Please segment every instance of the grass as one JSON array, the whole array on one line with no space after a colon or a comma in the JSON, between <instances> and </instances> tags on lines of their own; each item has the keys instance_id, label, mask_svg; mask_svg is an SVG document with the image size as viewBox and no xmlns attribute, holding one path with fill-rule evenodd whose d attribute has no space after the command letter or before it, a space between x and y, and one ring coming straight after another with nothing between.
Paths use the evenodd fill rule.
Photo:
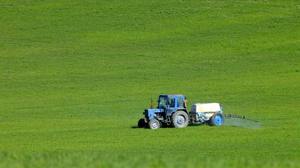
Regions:
<instances>
[{"instance_id":1,"label":"grass","mask_svg":"<svg viewBox=\"0 0 300 168\"><path fill-rule=\"evenodd\" d=\"M300 167L299 103L300 97L299 75L300 51L300 3L296 1L178 1L169 0L165 1L71 1L67 0L55 1L17 1L0 0L0 157L0 167ZM225 113L243 115L259 121L262 127L255 129L225 126L220 128L202 126L183 129L161 129L156 131L132 128L142 115L143 109L148 107L151 98L155 99L161 93L183 93L189 98L189 105L196 102L220 102L224 105Z\"/></svg>"}]
</instances>

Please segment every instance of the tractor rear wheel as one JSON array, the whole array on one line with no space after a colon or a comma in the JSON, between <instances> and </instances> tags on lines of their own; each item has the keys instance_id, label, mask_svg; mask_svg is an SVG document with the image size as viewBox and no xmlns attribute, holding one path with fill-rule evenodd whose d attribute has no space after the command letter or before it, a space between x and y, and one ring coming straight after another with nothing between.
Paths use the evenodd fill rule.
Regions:
<instances>
[{"instance_id":1,"label":"tractor rear wheel","mask_svg":"<svg viewBox=\"0 0 300 168\"><path fill-rule=\"evenodd\" d=\"M138 127L141 128L145 128L146 127L146 123L144 119L145 118L141 118L138 122Z\"/></svg>"},{"instance_id":2,"label":"tractor rear wheel","mask_svg":"<svg viewBox=\"0 0 300 168\"><path fill-rule=\"evenodd\" d=\"M224 121L224 117L221 113L217 113L211 117L209 121L209 125L214 126L219 126L223 125Z\"/></svg>"},{"instance_id":3,"label":"tractor rear wheel","mask_svg":"<svg viewBox=\"0 0 300 168\"><path fill-rule=\"evenodd\" d=\"M187 126L189 122L189 118L188 114L184 111L179 111L175 112L172 116L172 123L175 128L182 128L187 127Z\"/></svg>"},{"instance_id":4,"label":"tractor rear wheel","mask_svg":"<svg viewBox=\"0 0 300 168\"><path fill-rule=\"evenodd\" d=\"M161 127L161 123L156 119L151 119L148 124L149 128L152 129L157 129Z\"/></svg>"}]
</instances>

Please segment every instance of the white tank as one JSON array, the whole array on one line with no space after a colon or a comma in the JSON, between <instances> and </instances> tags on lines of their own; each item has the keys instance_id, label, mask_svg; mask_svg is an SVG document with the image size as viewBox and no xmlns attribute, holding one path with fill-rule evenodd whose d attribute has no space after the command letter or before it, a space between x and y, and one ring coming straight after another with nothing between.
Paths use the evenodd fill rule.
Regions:
<instances>
[{"instance_id":1,"label":"white tank","mask_svg":"<svg viewBox=\"0 0 300 168\"><path fill-rule=\"evenodd\" d=\"M191 110L191 112L221 112L222 114L222 108L220 104L221 103L195 103L197 104L193 104Z\"/></svg>"}]
</instances>

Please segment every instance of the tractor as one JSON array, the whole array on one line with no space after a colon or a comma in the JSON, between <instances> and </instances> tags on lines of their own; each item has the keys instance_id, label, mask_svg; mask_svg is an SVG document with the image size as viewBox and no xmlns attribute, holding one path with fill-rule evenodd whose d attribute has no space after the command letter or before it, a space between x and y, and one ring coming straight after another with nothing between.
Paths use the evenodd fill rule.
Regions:
<instances>
[{"instance_id":1,"label":"tractor","mask_svg":"<svg viewBox=\"0 0 300 168\"><path fill-rule=\"evenodd\" d=\"M187 101L186 96L179 94L162 94L159 95L157 108L152 108L152 104L150 109L145 109L144 113L144 118L141 118L138 122L138 128L144 128L157 129L161 127L169 127L171 126L177 128L182 128L186 127L190 124L191 125L197 125L206 123L213 126L219 126L224 123L224 119L222 106L218 103L199 103L193 104L190 112L188 112L187 107Z\"/></svg>"},{"instance_id":2,"label":"tractor","mask_svg":"<svg viewBox=\"0 0 300 168\"><path fill-rule=\"evenodd\" d=\"M159 95L157 108L153 108L145 109L144 114L144 118L140 119L138 122L138 127L142 128L143 127L148 127L151 129L157 129L163 126L172 126L176 128L182 128L186 127L189 123L189 116L187 111L186 98L184 95L171 95L161 94L163 95Z\"/></svg>"}]
</instances>

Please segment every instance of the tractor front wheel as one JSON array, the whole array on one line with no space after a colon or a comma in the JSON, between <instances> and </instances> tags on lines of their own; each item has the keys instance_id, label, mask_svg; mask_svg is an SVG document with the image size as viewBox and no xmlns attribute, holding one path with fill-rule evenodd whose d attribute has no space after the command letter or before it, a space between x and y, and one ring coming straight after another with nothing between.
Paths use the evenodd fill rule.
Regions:
<instances>
[{"instance_id":1,"label":"tractor front wheel","mask_svg":"<svg viewBox=\"0 0 300 168\"><path fill-rule=\"evenodd\" d=\"M161 123L156 119L151 119L148 124L150 129L157 129L161 127Z\"/></svg>"},{"instance_id":2,"label":"tractor front wheel","mask_svg":"<svg viewBox=\"0 0 300 168\"><path fill-rule=\"evenodd\" d=\"M141 118L138 122L138 127L141 128L145 128L146 127L146 123L144 119L145 118Z\"/></svg>"},{"instance_id":3,"label":"tractor front wheel","mask_svg":"<svg viewBox=\"0 0 300 168\"><path fill-rule=\"evenodd\" d=\"M182 128L187 127L187 126L189 122L189 118L188 114L184 111L179 111L175 112L172 116L172 122L174 127L177 128Z\"/></svg>"}]
</instances>

